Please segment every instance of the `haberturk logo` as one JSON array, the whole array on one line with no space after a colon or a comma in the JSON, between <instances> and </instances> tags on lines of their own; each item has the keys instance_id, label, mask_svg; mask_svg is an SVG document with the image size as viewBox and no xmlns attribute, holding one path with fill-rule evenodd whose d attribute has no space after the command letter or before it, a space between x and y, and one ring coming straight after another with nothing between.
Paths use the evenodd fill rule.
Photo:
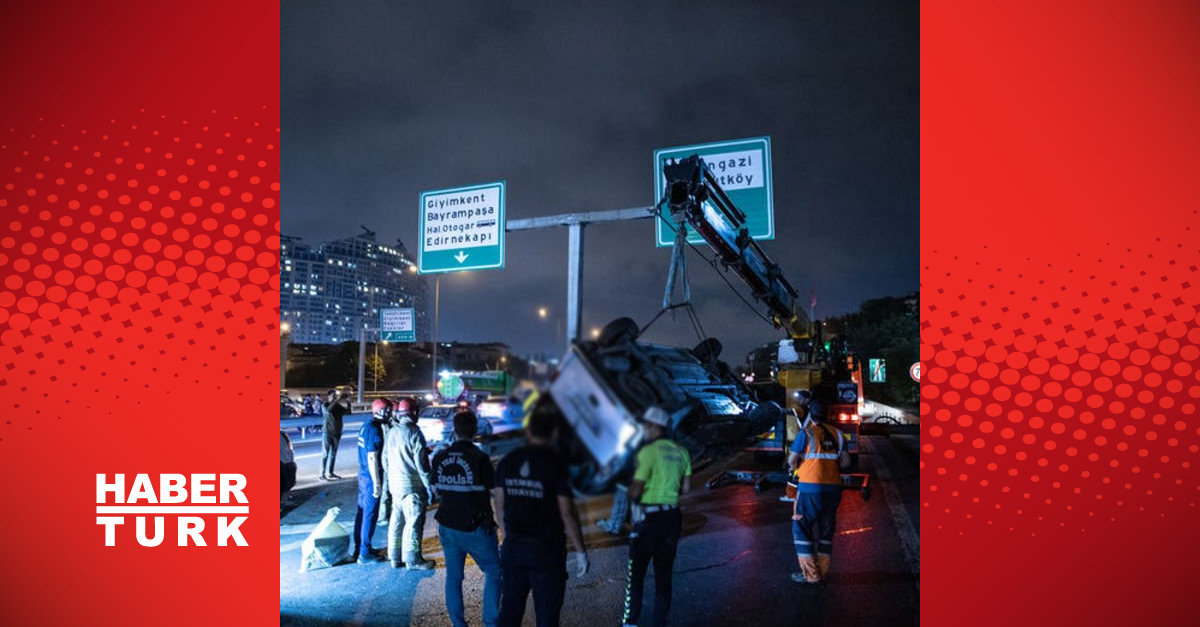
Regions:
<instances>
[{"instance_id":1,"label":"haberturk logo","mask_svg":"<svg viewBox=\"0 0 1200 627\"><path fill-rule=\"evenodd\" d=\"M125 474L97 474L96 481L97 524L104 526L105 546L117 546L118 527L126 526L126 517L130 515L138 544L147 547L160 546L167 538L167 521L172 520L175 526L173 537L179 546L209 546L206 535L219 546L248 546L239 528L248 519L249 507L244 492L246 481L244 474L229 474L200 473L196 474L137 474L127 483Z\"/></svg>"}]
</instances>

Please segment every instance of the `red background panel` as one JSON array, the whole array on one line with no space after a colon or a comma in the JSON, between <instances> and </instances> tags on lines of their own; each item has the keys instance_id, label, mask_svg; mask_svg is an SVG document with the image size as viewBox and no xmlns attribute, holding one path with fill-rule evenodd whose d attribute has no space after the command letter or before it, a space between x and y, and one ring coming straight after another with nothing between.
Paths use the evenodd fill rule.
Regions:
<instances>
[{"instance_id":1,"label":"red background panel","mask_svg":"<svg viewBox=\"0 0 1200 627\"><path fill-rule=\"evenodd\" d=\"M4 59L5 95L0 100L0 405L0 545L3 561L5 624L265 624L277 619L274 397L278 387L279 109L277 2L7 3L0 11L0 58ZM95 522L95 474L244 473L251 513L242 530L249 547L178 548L173 517L167 516L164 545L146 549L135 542L132 515L118 531L118 547L104 547L104 529Z\"/></svg>"},{"instance_id":2,"label":"red background panel","mask_svg":"<svg viewBox=\"0 0 1200 627\"><path fill-rule=\"evenodd\" d=\"M1200 544L1191 531L1200 520L1200 421L1195 413L1200 391L1200 273L1198 154L1200 95L1200 9L1190 2L1098 2L922 3L922 449L923 623L928 624L1106 624L1194 622L1186 603Z\"/></svg>"}]
</instances>

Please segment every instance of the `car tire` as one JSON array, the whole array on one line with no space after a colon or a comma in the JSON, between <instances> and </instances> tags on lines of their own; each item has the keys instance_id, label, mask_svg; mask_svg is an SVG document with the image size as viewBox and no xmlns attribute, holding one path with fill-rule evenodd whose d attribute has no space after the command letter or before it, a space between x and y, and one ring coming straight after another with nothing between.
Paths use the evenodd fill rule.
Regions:
<instances>
[{"instance_id":1,"label":"car tire","mask_svg":"<svg viewBox=\"0 0 1200 627\"><path fill-rule=\"evenodd\" d=\"M632 319L627 317L623 317L612 321L605 326L597 339L597 343L600 347L605 348L611 347L619 344L634 342L640 334L641 330L638 324Z\"/></svg>"}]
</instances>

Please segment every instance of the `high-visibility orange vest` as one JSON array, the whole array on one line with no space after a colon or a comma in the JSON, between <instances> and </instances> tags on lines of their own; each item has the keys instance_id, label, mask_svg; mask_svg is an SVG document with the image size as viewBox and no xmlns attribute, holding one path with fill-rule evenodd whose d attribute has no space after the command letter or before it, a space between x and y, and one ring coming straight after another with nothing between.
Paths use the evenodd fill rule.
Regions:
<instances>
[{"instance_id":1,"label":"high-visibility orange vest","mask_svg":"<svg viewBox=\"0 0 1200 627\"><path fill-rule=\"evenodd\" d=\"M814 422L804 429L807 439L801 462L795 473L796 481L801 483L832 484L840 485L840 458L843 448L843 439L839 430L834 427Z\"/></svg>"}]
</instances>

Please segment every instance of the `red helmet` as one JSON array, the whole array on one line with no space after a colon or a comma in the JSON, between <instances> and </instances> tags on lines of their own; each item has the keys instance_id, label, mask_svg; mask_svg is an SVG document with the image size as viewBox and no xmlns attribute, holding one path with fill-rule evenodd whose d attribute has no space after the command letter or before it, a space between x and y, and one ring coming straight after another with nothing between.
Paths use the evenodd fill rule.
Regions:
<instances>
[{"instance_id":1,"label":"red helmet","mask_svg":"<svg viewBox=\"0 0 1200 627\"><path fill-rule=\"evenodd\" d=\"M371 410L373 416L385 418L389 417L392 407L392 403L386 399L379 398L381 399L375 399L372 403Z\"/></svg>"},{"instance_id":2,"label":"red helmet","mask_svg":"<svg viewBox=\"0 0 1200 627\"><path fill-rule=\"evenodd\" d=\"M403 416L407 417L415 413L417 407L415 402L408 398L402 398L397 401L396 411Z\"/></svg>"}]
</instances>

